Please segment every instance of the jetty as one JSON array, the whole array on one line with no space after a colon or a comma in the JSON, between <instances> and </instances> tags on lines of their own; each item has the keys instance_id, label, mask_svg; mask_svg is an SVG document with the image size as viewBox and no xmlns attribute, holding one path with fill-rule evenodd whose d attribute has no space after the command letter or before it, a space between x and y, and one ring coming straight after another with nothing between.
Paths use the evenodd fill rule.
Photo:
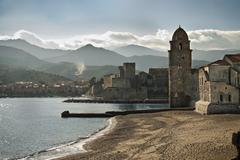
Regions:
<instances>
[{"instance_id":1,"label":"jetty","mask_svg":"<svg viewBox=\"0 0 240 160\"><path fill-rule=\"evenodd\" d=\"M71 98L71 99L64 100L63 102L70 103L104 103L121 104L165 104L169 103L169 102L168 98L160 99L153 99L137 100L110 100L94 99L75 99Z\"/></svg>"},{"instance_id":2,"label":"jetty","mask_svg":"<svg viewBox=\"0 0 240 160\"><path fill-rule=\"evenodd\" d=\"M190 108L178 108L160 109L155 109L141 110L137 110L119 111L108 111L104 113L70 113L69 111L65 111L61 113L61 117L64 118L71 118L69 117L76 118L108 118L121 115L135 114L148 113L153 113L167 111L192 111L196 108L192 108L192 107Z\"/></svg>"}]
</instances>

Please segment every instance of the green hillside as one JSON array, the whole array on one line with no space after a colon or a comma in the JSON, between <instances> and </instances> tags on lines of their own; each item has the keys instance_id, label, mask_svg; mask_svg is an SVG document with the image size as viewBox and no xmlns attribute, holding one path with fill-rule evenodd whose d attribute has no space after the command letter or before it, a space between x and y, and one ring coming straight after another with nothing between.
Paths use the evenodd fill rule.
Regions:
<instances>
[{"instance_id":1,"label":"green hillside","mask_svg":"<svg viewBox=\"0 0 240 160\"><path fill-rule=\"evenodd\" d=\"M16 48L4 46L0 46L0 64L5 65L6 65L14 67L19 67L29 69L36 69L40 67L40 66L44 66L48 65L48 62L43 61L22 50Z\"/></svg>"},{"instance_id":2,"label":"green hillside","mask_svg":"<svg viewBox=\"0 0 240 160\"><path fill-rule=\"evenodd\" d=\"M42 72L33 70L28 70L21 68L15 68L4 65L0 65L0 81L5 84L12 83L20 81L30 81L34 82L51 83L55 83L59 81L69 81L69 79L65 78L65 77L52 74Z\"/></svg>"}]
</instances>

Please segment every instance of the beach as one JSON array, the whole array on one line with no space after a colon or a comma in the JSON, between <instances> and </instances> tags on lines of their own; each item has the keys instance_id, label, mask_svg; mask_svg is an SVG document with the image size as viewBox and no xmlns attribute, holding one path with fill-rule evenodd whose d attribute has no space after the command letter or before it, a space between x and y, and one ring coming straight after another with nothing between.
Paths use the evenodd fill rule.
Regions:
<instances>
[{"instance_id":1,"label":"beach","mask_svg":"<svg viewBox=\"0 0 240 160\"><path fill-rule=\"evenodd\" d=\"M165 111L165 112L142 114L135 114L115 117L111 124L110 130L104 134L84 144L84 149L88 152L84 152L63 157L57 159L60 160L95 159L111 159L180 159L208 159L221 160L232 159L237 156L237 151L234 145L232 145L232 133L240 131L240 115L227 114L223 115L201 115L192 111Z\"/></svg>"}]
</instances>

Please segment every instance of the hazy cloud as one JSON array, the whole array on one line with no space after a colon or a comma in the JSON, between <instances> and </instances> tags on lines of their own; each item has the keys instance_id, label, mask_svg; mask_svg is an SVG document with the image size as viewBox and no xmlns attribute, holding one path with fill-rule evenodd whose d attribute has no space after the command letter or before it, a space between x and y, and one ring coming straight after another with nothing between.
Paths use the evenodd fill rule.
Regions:
<instances>
[{"instance_id":1,"label":"hazy cloud","mask_svg":"<svg viewBox=\"0 0 240 160\"><path fill-rule=\"evenodd\" d=\"M240 48L239 43L240 45L240 31L225 31L209 29L205 29L207 30L197 30L188 32L189 34L189 36L192 42L192 46L194 46L194 48L205 49L238 49Z\"/></svg>"},{"instance_id":2,"label":"hazy cloud","mask_svg":"<svg viewBox=\"0 0 240 160\"><path fill-rule=\"evenodd\" d=\"M47 48L72 49L76 49L86 44L90 43L98 47L113 48L131 44L135 44L157 49L161 50L165 50L169 49L169 42L173 33L167 30L163 30L159 29L155 34L144 35L140 36L133 33L127 32L118 32L108 31L102 34L79 35L71 38L61 39L49 39L47 40L43 39L35 33L30 32L25 30L20 30L15 33L11 36L5 35L0 36L0 40L13 39L23 39L27 41L32 44L42 47ZM240 31L227 31L208 29L203 30L199 30L189 31L188 34L191 41L191 48L196 49L202 49L206 50L213 49L240 49Z\"/></svg>"}]
</instances>

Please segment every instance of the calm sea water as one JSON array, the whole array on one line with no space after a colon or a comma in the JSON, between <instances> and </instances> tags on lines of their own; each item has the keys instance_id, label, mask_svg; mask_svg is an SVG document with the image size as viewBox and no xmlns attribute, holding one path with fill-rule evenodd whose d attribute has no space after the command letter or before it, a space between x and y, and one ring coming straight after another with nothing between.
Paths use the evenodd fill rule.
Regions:
<instances>
[{"instance_id":1,"label":"calm sea water","mask_svg":"<svg viewBox=\"0 0 240 160\"><path fill-rule=\"evenodd\" d=\"M99 112L123 110L151 109L156 108L167 108L167 104L159 105L133 104L129 105L123 104L93 104L71 103L62 103L67 98L7 98L3 99L0 99L0 159L11 159L19 157L23 157L28 155L34 153L66 143L73 141L82 137L85 137L95 132L106 125L106 119L102 118L74 118L62 119L60 115L64 110L68 110L71 112L95 112L95 113Z\"/></svg>"}]
</instances>

